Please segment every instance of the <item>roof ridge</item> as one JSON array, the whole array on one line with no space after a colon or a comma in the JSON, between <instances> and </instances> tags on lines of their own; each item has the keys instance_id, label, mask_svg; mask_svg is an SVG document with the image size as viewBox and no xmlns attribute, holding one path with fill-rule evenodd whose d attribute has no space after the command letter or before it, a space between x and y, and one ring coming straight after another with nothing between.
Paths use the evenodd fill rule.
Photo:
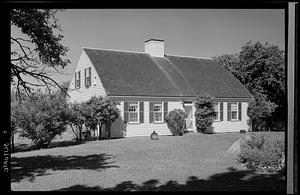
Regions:
<instances>
[{"instance_id":1,"label":"roof ridge","mask_svg":"<svg viewBox=\"0 0 300 195\"><path fill-rule=\"evenodd\" d=\"M123 50L110 49L104 48L98 48L86 47L82 47L82 49L87 49L102 50L111 51L122 52L137 53L145 54L150 55L148 53L135 51Z\"/></svg>"},{"instance_id":2,"label":"roof ridge","mask_svg":"<svg viewBox=\"0 0 300 195\"><path fill-rule=\"evenodd\" d=\"M114 49L102 48L86 47L82 47L83 49L87 49L102 50L111 51L122 52L137 53L149 55L149 54L145 52L133 51L128 50ZM165 53L165 56L174 56L181 57L194 58L207 59L214 60L210 57L206 57L190 56L182 55L168 54L166 55Z\"/></svg>"},{"instance_id":3,"label":"roof ridge","mask_svg":"<svg viewBox=\"0 0 300 195\"><path fill-rule=\"evenodd\" d=\"M207 59L214 60L210 57L211 58L207 57L203 57L191 56L179 55L172 54L168 55L165 56L174 56L181 57L194 58Z\"/></svg>"}]
</instances>

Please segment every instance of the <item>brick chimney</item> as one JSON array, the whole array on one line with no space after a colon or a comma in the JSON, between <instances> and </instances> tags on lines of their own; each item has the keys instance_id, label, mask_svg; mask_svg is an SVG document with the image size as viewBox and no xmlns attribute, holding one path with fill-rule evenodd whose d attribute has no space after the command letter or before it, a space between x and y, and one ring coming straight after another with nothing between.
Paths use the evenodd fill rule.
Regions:
<instances>
[{"instance_id":1,"label":"brick chimney","mask_svg":"<svg viewBox=\"0 0 300 195\"><path fill-rule=\"evenodd\" d=\"M154 39L150 39L146 41L145 40L144 46L145 44L145 53L147 53L154 57L164 57L164 40Z\"/></svg>"}]
</instances>

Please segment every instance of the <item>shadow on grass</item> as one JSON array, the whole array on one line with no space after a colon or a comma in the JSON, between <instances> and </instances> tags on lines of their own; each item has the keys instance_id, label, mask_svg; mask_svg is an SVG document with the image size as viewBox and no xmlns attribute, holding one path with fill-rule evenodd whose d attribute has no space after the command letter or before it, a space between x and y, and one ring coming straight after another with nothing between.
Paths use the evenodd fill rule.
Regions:
<instances>
[{"instance_id":1,"label":"shadow on grass","mask_svg":"<svg viewBox=\"0 0 300 195\"><path fill-rule=\"evenodd\" d=\"M52 142L47 148L65 147L71 146L78 145L86 143L86 141L76 142L78 141L73 140L70 140L66 141L62 141ZM16 144L15 147L14 153L21 152L23 152L37 150L42 149L37 147L31 143L27 143L29 144Z\"/></svg>"},{"instance_id":2,"label":"shadow on grass","mask_svg":"<svg viewBox=\"0 0 300 195\"><path fill-rule=\"evenodd\" d=\"M77 156L54 156L48 155L44 156L22 157L18 158L13 156L11 159L11 182L20 182L22 179L29 178L30 181L34 181L36 176L41 176L49 174L46 170L60 170L79 169L83 169L98 170L110 168L117 168L120 166L110 165L115 162L108 162L106 161L114 157L109 154L103 154L105 153L97 155Z\"/></svg>"},{"instance_id":3,"label":"shadow on grass","mask_svg":"<svg viewBox=\"0 0 300 195\"><path fill-rule=\"evenodd\" d=\"M54 191L285 191L285 180L283 175L266 175L256 174L251 171L245 170L240 171L230 167L227 172L217 174L210 176L207 180L200 179L195 176L191 176L184 184L180 184L176 181L172 180L169 181L164 184L160 184L158 180L149 180L145 182L141 185L135 184L131 181L125 181L111 188L103 188L100 186L93 186L93 187L82 185L76 185L66 188L60 189Z\"/></svg>"}]
</instances>

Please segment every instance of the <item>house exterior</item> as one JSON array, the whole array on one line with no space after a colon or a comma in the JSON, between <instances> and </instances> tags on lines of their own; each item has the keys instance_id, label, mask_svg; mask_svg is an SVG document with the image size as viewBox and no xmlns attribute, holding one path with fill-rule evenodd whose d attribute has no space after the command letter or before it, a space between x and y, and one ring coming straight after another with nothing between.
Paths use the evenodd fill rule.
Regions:
<instances>
[{"instance_id":1,"label":"house exterior","mask_svg":"<svg viewBox=\"0 0 300 195\"><path fill-rule=\"evenodd\" d=\"M243 129L249 130L247 111L248 103L252 97L245 87L228 71L221 65L215 63L212 59L208 58L168 55L164 54L164 40L151 39L145 42L145 52L137 52L101 49L89 48L83 48L82 52L76 67L75 72L69 87L70 102L80 102L89 100L93 96L109 96L121 103L118 107L121 113L121 118L114 122L112 126L112 137L149 136L154 130L160 135L171 135L164 118L168 112L176 108L182 109L187 113L186 126L188 131L196 131L195 119L194 114L195 110L194 101L198 95L204 93L209 94L215 97L217 116L213 124L214 132L238 132Z\"/></svg>"}]
</instances>

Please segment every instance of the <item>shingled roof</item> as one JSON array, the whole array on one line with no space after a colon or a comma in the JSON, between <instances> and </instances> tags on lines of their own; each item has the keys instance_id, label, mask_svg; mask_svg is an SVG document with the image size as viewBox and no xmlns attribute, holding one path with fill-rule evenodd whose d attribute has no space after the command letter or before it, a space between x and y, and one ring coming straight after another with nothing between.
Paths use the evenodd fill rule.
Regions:
<instances>
[{"instance_id":1,"label":"shingled roof","mask_svg":"<svg viewBox=\"0 0 300 195\"><path fill-rule=\"evenodd\" d=\"M203 59L199 58L167 55L163 58L153 57L146 53L107 50L84 48L84 50L94 66L106 91L112 96L137 96L184 97L195 96L203 93L207 93L213 96L221 98L249 98L251 96L247 89L229 72L221 65L217 64L211 59Z\"/></svg>"}]
</instances>

